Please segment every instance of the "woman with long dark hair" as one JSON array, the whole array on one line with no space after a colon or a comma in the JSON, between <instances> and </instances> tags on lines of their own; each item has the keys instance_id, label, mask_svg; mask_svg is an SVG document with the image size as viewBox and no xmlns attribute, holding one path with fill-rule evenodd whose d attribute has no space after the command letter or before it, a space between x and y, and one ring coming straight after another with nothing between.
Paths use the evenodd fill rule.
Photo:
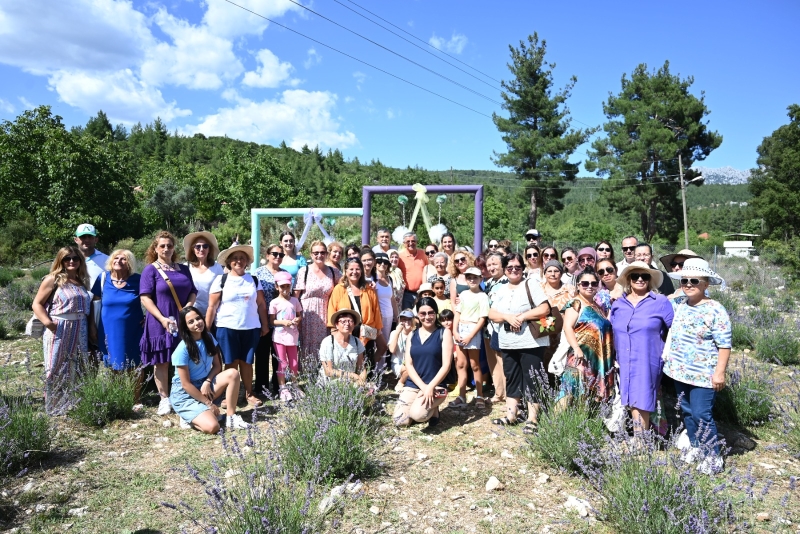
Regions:
<instances>
[{"instance_id":1,"label":"woman with long dark hair","mask_svg":"<svg viewBox=\"0 0 800 534\"><path fill-rule=\"evenodd\" d=\"M295 235L290 231L285 231L280 234L280 242L285 255L281 262L281 268L291 274L293 279L293 284L296 283L296 277L299 269L307 265L307 259L297 253L296 240Z\"/></svg>"}]
</instances>

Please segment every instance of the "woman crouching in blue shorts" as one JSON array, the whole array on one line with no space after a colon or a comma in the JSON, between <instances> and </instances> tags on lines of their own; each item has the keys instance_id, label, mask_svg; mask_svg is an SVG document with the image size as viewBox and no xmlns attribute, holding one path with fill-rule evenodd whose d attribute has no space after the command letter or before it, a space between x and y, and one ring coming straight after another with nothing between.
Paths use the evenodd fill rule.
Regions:
<instances>
[{"instance_id":1,"label":"woman crouching in blue shorts","mask_svg":"<svg viewBox=\"0 0 800 534\"><path fill-rule=\"evenodd\" d=\"M220 409L218 405L224 393L227 402L226 426L228 430L249 428L249 424L235 413L240 381L239 372L235 369L229 369L221 372L221 354L217 343L213 336L207 331L203 317L197 309L188 305L179 313L179 333L182 339L172 354L172 363L176 368L170 395L170 401L175 412L179 415L182 428L195 428L205 433L214 434L219 432Z\"/></svg>"}]
</instances>

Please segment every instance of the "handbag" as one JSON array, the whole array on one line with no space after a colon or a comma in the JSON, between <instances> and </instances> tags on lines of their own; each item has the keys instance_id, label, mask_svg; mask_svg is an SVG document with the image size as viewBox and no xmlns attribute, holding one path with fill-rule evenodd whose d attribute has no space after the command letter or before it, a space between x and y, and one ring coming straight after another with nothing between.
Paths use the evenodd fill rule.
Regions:
<instances>
[{"instance_id":1,"label":"handbag","mask_svg":"<svg viewBox=\"0 0 800 534\"><path fill-rule=\"evenodd\" d=\"M362 317L362 322L360 326L360 332L361 336L365 338L370 340L374 340L377 338L378 332L377 328L369 326L363 323L363 314L361 310L356 301L351 288L348 286L347 291L353 308L352 309L358 312Z\"/></svg>"},{"instance_id":2,"label":"handbag","mask_svg":"<svg viewBox=\"0 0 800 534\"><path fill-rule=\"evenodd\" d=\"M549 309L548 314L539 319L528 321L530 332L533 338L537 339L559 333L563 330L563 318L561 314L558 310L554 310L547 301ZM531 309L536 307L533 301L528 282L527 280L524 284ZM545 320L550 327L546 328L541 321Z\"/></svg>"},{"instance_id":3,"label":"handbag","mask_svg":"<svg viewBox=\"0 0 800 534\"><path fill-rule=\"evenodd\" d=\"M39 339L43 336L44 330L44 326L34 313L26 324L25 335L35 339ZM52 307L52 300L57 289L55 286L47 300L48 304L46 309L48 316Z\"/></svg>"},{"instance_id":4,"label":"handbag","mask_svg":"<svg viewBox=\"0 0 800 534\"><path fill-rule=\"evenodd\" d=\"M602 415L603 423L610 432L615 433L625 430L625 420L627 411L621 402L621 398L619 384L619 373L616 372L614 382L614 394L610 401L606 407L608 411Z\"/></svg>"},{"instance_id":5,"label":"handbag","mask_svg":"<svg viewBox=\"0 0 800 534\"><path fill-rule=\"evenodd\" d=\"M570 346L567 340L565 333L562 328L559 344L548 365L548 373L558 376L562 376L566 368ZM575 300L573 303L573 309L575 309L575 304L577 303L579 307L576 311L580 312L580 301ZM563 328L563 317L562 319L562 326Z\"/></svg>"}]
</instances>

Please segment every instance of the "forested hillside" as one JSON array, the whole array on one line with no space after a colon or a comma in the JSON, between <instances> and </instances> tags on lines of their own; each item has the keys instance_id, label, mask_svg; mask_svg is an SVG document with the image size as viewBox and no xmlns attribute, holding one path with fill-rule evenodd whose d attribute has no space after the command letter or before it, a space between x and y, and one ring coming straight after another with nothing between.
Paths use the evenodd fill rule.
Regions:
<instances>
[{"instance_id":1,"label":"forested hillside","mask_svg":"<svg viewBox=\"0 0 800 534\"><path fill-rule=\"evenodd\" d=\"M180 234L198 228L212 229L224 245L238 234L243 241L250 237L249 209L255 207L360 207L362 186L370 184L391 185L468 183L486 185L484 221L486 237L520 239L527 227L527 200L520 181L511 173L476 170L429 171L417 168L396 169L384 166L380 161L362 162L335 150L325 152L307 146L298 151L284 145L273 147L221 137L184 136L171 132L161 120L127 129L120 125L113 127L101 111L83 127L69 130L45 105L2 124L0 136L0 264L26 264L51 257L53 249L69 241L76 224L89 221L99 228L104 249L124 239L143 240L162 227ZM539 228L550 239L584 244L606 238L617 241L624 235L637 233L639 225L634 215L612 212L601 194L603 179L581 178L565 185L564 209L552 214L541 214ZM704 231L720 236L726 232L750 231L761 223L750 219L749 207L737 205L750 199L746 186L689 186L688 190L690 236ZM452 195L441 205L441 220L461 242L472 242L474 200L471 195ZM375 196L372 226L396 227L403 222L403 207L395 196ZM360 222L354 218L337 220L330 229L341 241L360 241ZM289 221L276 220L265 223L265 239L272 237ZM428 206L435 223L439 217L438 206L432 202ZM679 235L657 236L658 241L675 243ZM407 221L414 207L412 198L405 207Z\"/></svg>"}]
</instances>

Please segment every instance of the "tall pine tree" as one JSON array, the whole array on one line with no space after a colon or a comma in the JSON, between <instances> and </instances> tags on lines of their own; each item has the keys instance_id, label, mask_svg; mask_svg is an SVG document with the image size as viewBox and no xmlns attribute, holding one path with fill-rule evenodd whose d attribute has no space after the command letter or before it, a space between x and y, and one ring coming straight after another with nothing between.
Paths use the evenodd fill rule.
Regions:
<instances>
[{"instance_id":1,"label":"tall pine tree","mask_svg":"<svg viewBox=\"0 0 800 534\"><path fill-rule=\"evenodd\" d=\"M565 181L574 181L581 163L568 161L578 146L584 143L597 129L570 129L569 109L565 105L578 78L573 76L565 87L553 94L552 70L556 64L545 62L546 40L539 41L538 34L528 36L528 43L520 41L519 49L509 45L512 60L508 67L513 76L511 80L502 82L503 107L508 113L508 119L493 113L493 120L508 148L508 153L495 153L494 162L499 166L512 168L525 186L525 192L530 201L528 224L535 229L538 213L551 213L563 207L561 200L566 193L564 186Z\"/></svg>"}]
</instances>

